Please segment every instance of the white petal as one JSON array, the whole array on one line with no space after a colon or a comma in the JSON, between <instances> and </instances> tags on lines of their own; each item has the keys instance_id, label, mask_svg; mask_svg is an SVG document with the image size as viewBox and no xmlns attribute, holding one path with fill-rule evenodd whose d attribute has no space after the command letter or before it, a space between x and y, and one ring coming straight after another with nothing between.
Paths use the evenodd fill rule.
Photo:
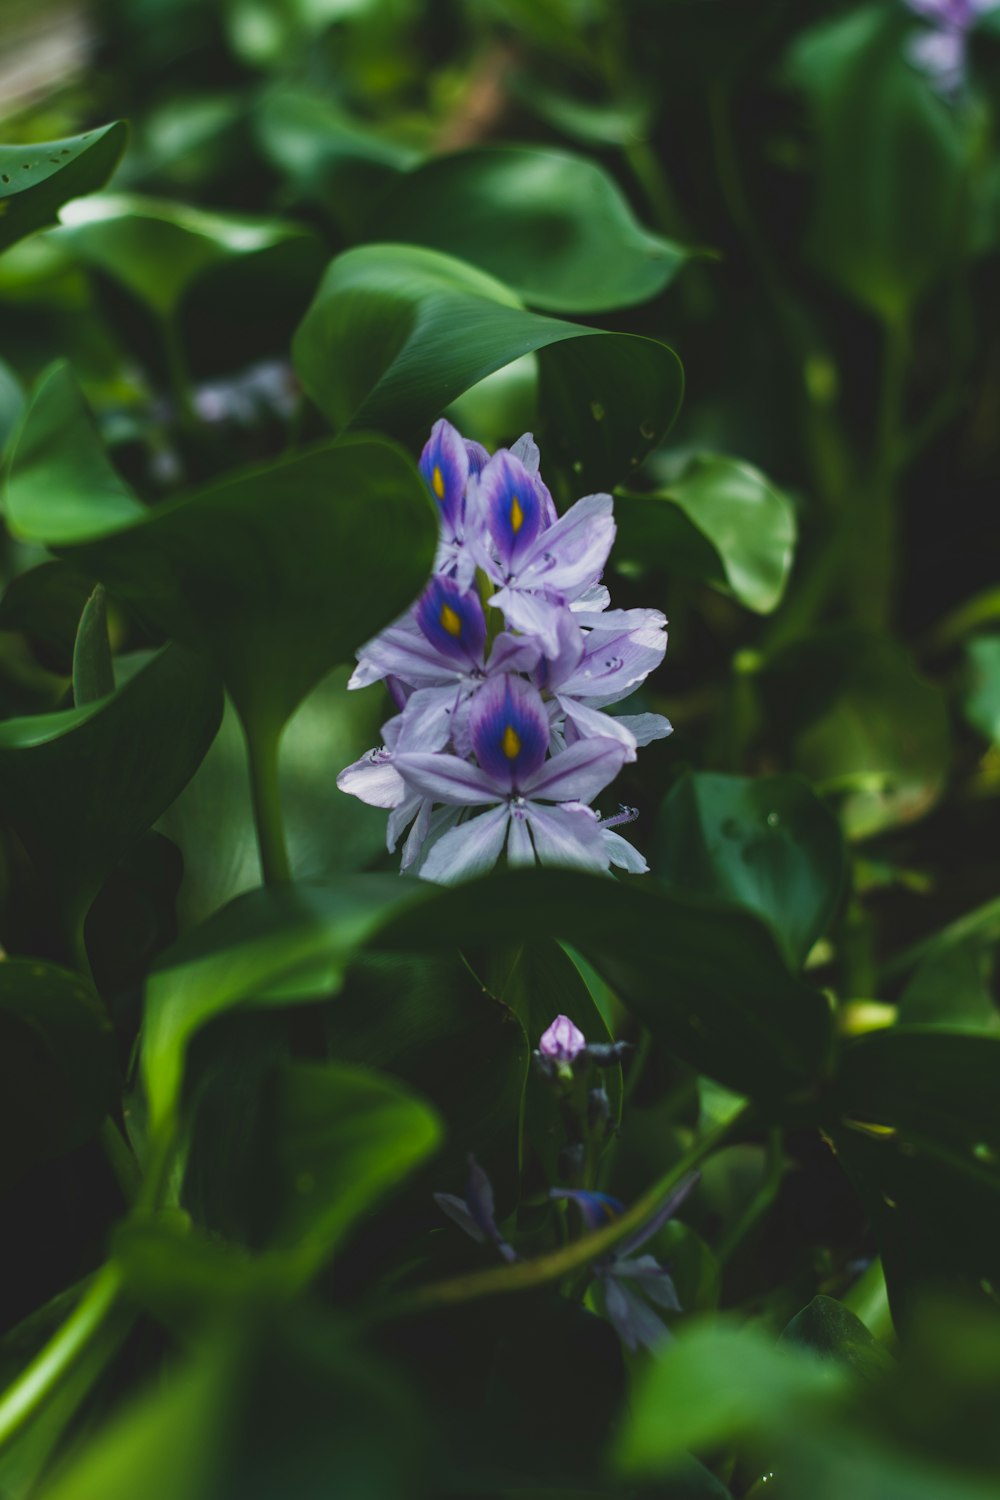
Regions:
<instances>
[{"instance_id":1,"label":"white petal","mask_svg":"<svg viewBox=\"0 0 1000 1500\"><path fill-rule=\"evenodd\" d=\"M567 866L602 872L606 871L608 863L601 830L592 811L586 808L546 807L528 802L526 810L538 861L544 865Z\"/></svg>"},{"instance_id":2,"label":"white petal","mask_svg":"<svg viewBox=\"0 0 1000 1500\"><path fill-rule=\"evenodd\" d=\"M566 606L559 602L546 598L543 594L527 592L509 586L501 589L489 599L489 604L502 610L507 625L537 639L545 656L555 656L559 650L559 622L562 615L566 613Z\"/></svg>"},{"instance_id":3,"label":"white petal","mask_svg":"<svg viewBox=\"0 0 1000 1500\"><path fill-rule=\"evenodd\" d=\"M628 729L634 738L636 745L642 747L654 741L668 737L674 731L671 722L664 716L651 713L617 716L616 722Z\"/></svg>"},{"instance_id":4,"label":"white petal","mask_svg":"<svg viewBox=\"0 0 1000 1500\"><path fill-rule=\"evenodd\" d=\"M606 714L566 696L560 694L557 699L566 716L576 727L583 738L604 738L618 740L626 748L625 760L630 763L636 759L637 739L624 721Z\"/></svg>"},{"instance_id":5,"label":"white petal","mask_svg":"<svg viewBox=\"0 0 1000 1500\"><path fill-rule=\"evenodd\" d=\"M527 819L522 813L512 813L507 848L508 860L511 866L529 866L535 864L535 853L528 828Z\"/></svg>"},{"instance_id":6,"label":"white petal","mask_svg":"<svg viewBox=\"0 0 1000 1500\"><path fill-rule=\"evenodd\" d=\"M422 878L444 884L451 884L486 872L492 868L502 851L506 835L509 815L507 805L495 808L455 827L441 836L428 852L419 871Z\"/></svg>"},{"instance_id":7,"label":"white petal","mask_svg":"<svg viewBox=\"0 0 1000 1500\"><path fill-rule=\"evenodd\" d=\"M642 855L625 839L611 829L603 829L602 833L607 857L612 865L625 870L631 874L642 874L648 872L648 864Z\"/></svg>"},{"instance_id":8,"label":"white petal","mask_svg":"<svg viewBox=\"0 0 1000 1500\"><path fill-rule=\"evenodd\" d=\"M617 776L626 758L626 747L618 740L602 738L590 738L578 741L544 763L534 777L527 780L521 790L527 795L553 802L578 801L587 803Z\"/></svg>"},{"instance_id":9,"label":"white petal","mask_svg":"<svg viewBox=\"0 0 1000 1500\"><path fill-rule=\"evenodd\" d=\"M340 790L355 796L369 805L385 809L395 808L404 800L408 789L389 758L383 758L384 752L373 750L340 772L337 778L337 785Z\"/></svg>"}]
</instances>

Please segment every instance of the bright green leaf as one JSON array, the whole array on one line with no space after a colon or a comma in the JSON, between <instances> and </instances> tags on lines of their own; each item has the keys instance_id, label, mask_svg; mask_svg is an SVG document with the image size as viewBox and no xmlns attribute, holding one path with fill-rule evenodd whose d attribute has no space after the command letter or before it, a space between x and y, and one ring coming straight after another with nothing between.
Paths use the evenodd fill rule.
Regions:
<instances>
[{"instance_id":1,"label":"bright green leaf","mask_svg":"<svg viewBox=\"0 0 1000 1500\"><path fill-rule=\"evenodd\" d=\"M978 636L965 644L965 668L962 685L962 706L967 721L992 744L1000 744L1000 634Z\"/></svg>"},{"instance_id":2,"label":"bright green leaf","mask_svg":"<svg viewBox=\"0 0 1000 1500\"><path fill-rule=\"evenodd\" d=\"M822 1358L847 1367L865 1381L877 1381L892 1365L892 1359L885 1347L877 1342L859 1317L841 1302L824 1295L818 1295L791 1320L782 1333L780 1343L804 1346Z\"/></svg>"},{"instance_id":3,"label":"bright green leaf","mask_svg":"<svg viewBox=\"0 0 1000 1500\"><path fill-rule=\"evenodd\" d=\"M119 121L75 137L15 146L0 145L0 251L33 231L55 221L60 205L99 189L112 173L124 148L127 130L124 122Z\"/></svg>"}]
</instances>

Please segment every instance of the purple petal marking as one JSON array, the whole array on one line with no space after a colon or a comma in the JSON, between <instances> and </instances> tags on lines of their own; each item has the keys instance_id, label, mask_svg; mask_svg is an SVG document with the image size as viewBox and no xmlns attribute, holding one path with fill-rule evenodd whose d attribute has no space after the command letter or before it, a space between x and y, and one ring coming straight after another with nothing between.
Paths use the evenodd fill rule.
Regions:
<instances>
[{"instance_id":1,"label":"purple petal marking","mask_svg":"<svg viewBox=\"0 0 1000 1500\"><path fill-rule=\"evenodd\" d=\"M429 643L442 655L468 667L482 665L486 636L486 625L481 602L475 590L464 591L452 578L436 576L431 581L417 605L415 613L418 625Z\"/></svg>"},{"instance_id":2,"label":"purple petal marking","mask_svg":"<svg viewBox=\"0 0 1000 1500\"><path fill-rule=\"evenodd\" d=\"M519 459L503 449L495 453L483 470L477 482L477 493L490 534L496 547L502 564L508 572L513 569L535 542L543 523L543 503L534 480Z\"/></svg>"},{"instance_id":3,"label":"purple petal marking","mask_svg":"<svg viewBox=\"0 0 1000 1500\"><path fill-rule=\"evenodd\" d=\"M624 1205L617 1199L607 1194L587 1190L561 1189L550 1189L549 1197L555 1200L562 1199L574 1202L588 1231L593 1231L604 1228L619 1217L624 1211Z\"/></svg>"},{"instance_id":4,"label":"purple petal marking","mask_svg":"<svg viewBox=\"0 0 1000 1500\"><path fill-rule=\"evenodd\" d=\"M441 836L429 849L420 870L421 877L443 884L450 884L488 872L494 866L502 851L507 834L509 812L507 806L500 806L458 825Z\"/></svg>"},{"instance_id":5,"label":"purple petal marking","mask_svg":"<svg viewBox=\"0 0 1000 1500\"><path fill-rule=\"evenodd\" d=\"M424 635L411 616L391 626L367 643L360 652L359 663L348 684L348 688L360 688L390 676L398 677L411 687L445 682L453 679L460 668L454 657L446 656Z\"/></svg>"},{"instance_id":6,"label":"purple petal marking","mask_svg":"<svg viewBox=\"0 0 1000 1500\"><path fill-rule=\"evenodd\" d=\"M411 752L398 755L393 763L407 784L440 802L453 806L474 806L499 802L504 794L482 769L452 755L432 752Z\"/></svg>"},{"instance_id":7,"label":"purple petal marking","mask_svg":"<svg viewBox=\"0 0 1000 1500\"><path fill-rule=\"evenodd\" d=\"M489 452L483 444L473 440L466 439L465 444L469 465L470 476L478 476L489 460L490 456Z\"/></svg>"},{"instance_id":8,"label":"purple petal marking","mask_svg":"<svg viewBox=\"0 0 1000 1500\"><path fill-rule=\"evenodd\" d=\"M544 865L566 866L599 872L606 872L608 863L602 831L592 810L577 804L549 808L529 801L525 807L538 861Z\"/></svg>"},{"instance_id":9,"label":"purple petal marking","mask_svg":"<svg viewBox=\"0 0 1000 1500\"><path fill-rule=\"evenodd\" d=\"M572 1063L575 1059L586 1047L586 1039L583 1033L568 1016L559 1013L541 1037L537 1048L543 1056L562 1063Z\"/></svg>"},{"instance_id":10,"label":"purple petal marking","mask_svg":"<svg viewBox=\"0 0 1000 1500\"><path fill-rule=\"evenodd\" d=\"M528 681L519 676L505 674L489 678L474 696L470 710L469 729L473 748L480 765L497 785L515 791L531 780L544 761L550 737L548 718L539 693Z\"/></svg>"},{"instance_id":11,"label":"purple petal marking","mask_svg":"<svg viewBox=\"0 0 1000 1500\"><path fill-rule=\"evenodd\" d=\"M576 801L587 803L617 776L626 758L626 746L614 739L590 738L577 742L550 759L523 785L522 791L533 799L557 802Z\"/></svg>"},{"instance_id":12,"label":"purple petal marking","mask_svg":"<svg viewBox=\"0 0 1000 1500\"><path fill-rule=\"evenodd\" d=\"M393 762L390 750L380 748L368 752L358 760L342 770L337 777L337 785L340 790L355 796L368 805L385 809L393 809L403 802L407 795L407 788Z\"/></svg>"},{"instance_id":13,"label":"purple petal marking","mask_svg":"<svg viewBox=\"0 0 1000 1500\"><path fill-rule=\"evenodd\" d=\"M466 487L470 468L469 457L465 442L455 428L444 419L439 419L434 425L419 461L420 471L440 509L444 532L449 538L460 534Z\"/></svg>"}]
</instances>

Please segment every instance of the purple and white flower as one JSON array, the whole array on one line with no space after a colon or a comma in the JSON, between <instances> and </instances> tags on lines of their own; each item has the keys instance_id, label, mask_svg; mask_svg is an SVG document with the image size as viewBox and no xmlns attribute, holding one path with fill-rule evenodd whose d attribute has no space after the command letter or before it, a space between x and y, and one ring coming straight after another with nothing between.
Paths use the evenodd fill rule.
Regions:
<instances>
[{"instance_id":1,"label":"purple and white flower","mask_svg":"<svg viewBox=\"0 0 1000 1500\"><path fill-rule=\"evenodd\" d=\"M657 714L613 715L604 711L633 692L661 662L666 647L665 618L656 610L613 610L601 577L615 532L610 495L587 495L560 518L540 474L538 450L530 434L491 457L442 419L436 422L419 461L421 472L439 508L442 529L434 573L416 606L361 649L350 689L384 680L399 711L383 726L383 744L340 772L338 787L390 813L386 839L391 850L403 839L402 867L444 884L487 871L506 849L508 864L563 864L605 873L613 866L641 874L646 862L614 829L636 816L629 808L603 820L590 804L642 746L671 732L668 721Z\"/></svg>"},{"instance_id":2,"label":"purple and white flower","mask_svg":"<svg viewBox=\"0 0 1000 1500\"><path fill-rule=\"evenodd\" d=\"M929 28L910 41L909 55L913 63L931 79L942 94L955 94L965 81L967 65L968 37L980 16L998 7L1000 0L906 0L909 9L929 22Z\"/></svg>"}]
</instances>

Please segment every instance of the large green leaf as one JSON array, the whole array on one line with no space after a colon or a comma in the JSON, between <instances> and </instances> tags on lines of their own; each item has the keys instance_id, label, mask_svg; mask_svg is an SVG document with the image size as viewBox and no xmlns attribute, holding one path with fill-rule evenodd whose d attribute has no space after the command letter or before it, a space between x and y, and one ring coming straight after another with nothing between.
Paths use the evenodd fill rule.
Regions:
<instances>
[{"instance_id":1,"label":"large green leaf","mask_svg":"<svg viewBox=\"0 0 1000 1500\"><path fill-rule=\"evenodd\" d=\"M168 646L137 671L110 696L84 706L48 714L8 720L0 725L0 809L19 835L68 923L78 924L103 881L135 839L152 825L190 779L218 728L223 703L217 675L209 663L179 646Z\"/></svg>"},{"instance_id":2,"label":"large green leaf","mask_svg":"<svg viewBox=\"0 0 1000 1500\"><path fill-rule=\"evenodd\" d=\"M144 1069L154 1119L171 1116L179 1093L185 1050L192 1035L213 1016L249 1000L270 1004L335 994L354 955L367 945L410 953L494 942L510 933L524 940L560 936L576 945L601 971L613 974L619 993L660 1040L726 1084L760 1099L775 1100L814 1084L826 1065L830 1044L830 1011L822 995L790 976L771 935L752 915L697 899L664 893L651 884L640 890L604 880L561 872L510 872L449 890L390 877L360 876L326 884L252 893L237 900L163 956L147 988Z\"/></svg>"},{"instance_id":3,"label":"large green leaf","mask_svg":"<svg viewBox=\"0 0 1000 1500\"><path fill-rule=\"evenodd\" d=\"M366 225L366 239L420 245L460 257L499 278L528 303L548 311L567 313L598 313L647 301L665 289L688 257L685 249L641 227L620 190L603 168L583 157L555 149L519 146L478 148L432 159L393 181L378 202Z\"/></svg>"},{"instance_id":4,"label":"large green leaf","mask_svg":"<svg viewBox=\"0 0 1000 1500\"><path fill-rule=\"evenodd\" d=\"M943 788L949 760L949 723L946 696L940 687L918 674L909 653L895 639L853 627L834 627L788 648L769 661L759 679L774 727L786 738L794 768L807 776L822 792L839 798L842 823L849 838L862 838L889 827L917 819L931 808Z\"/></svg>"},{"instance_id":5,"label":"large green leaf","mask_svg":"<svg viewBox=\"0 0 1000 1500\"><path fill-rule=\"evenodd\" d=\"M254 259L261 276L268 279L317 273L321 259L319 243L311 230L281 220L218 214L178 203L126 194L105 194L76 202L63 211L56 239L89 266L118 281L163 320L172 317L194 285L211 274L228 274L242 261Z\"/></svg>"},{"instance_id":6,"label":"large green leaf","mask_svg":"<svg viewBox=\"0 0 1000 1500\"><path fill-rule=\"evenodd\" d=\"M123 120L73 137L24 145L0 145L0 251L35 230L55 221L61 204L99 189L112 173L124 148L127 130Z\"/></svg>"},{"instance_id":7,"label":"large green leaf","mask_svg":"<svg viewBox=\"0 0 1000 1500\"><path fill-rule=\"evenodd\" d=\"M861 1194L873 1224L897 1321L908 1316L915 1290L923 1284L953 1281L978 1291L994 1287L1000 1279L1000 1134L997 1110L997 1080L1000 1067L1000 1038L916 1026L892 1028L863 1036L846 1049L830 1106L838 1123L831 1131L838 1155Z\"/></svg>"},{"instance_id":8,"label":"large green leaf","mask_svg":"<svg viewBox=\"0 0 1000 1500\"><path fill-rule=\"evenodd\" d=\"M8 480L7 513L19 534L63 551L70 562L102 582L148 626L212 653L244 721L265 724L275 733L321 677L413 601L430 570L436 537L434 506L412 461L394 445L355 435L242 474L233 475L200 492L145 510L131 499L109 465L67 371L58 368L43 382L25 419Z\"/></svg>"},{"instance_id":9,"label":"large green leaf","mask_svg":"<svg viewBox=\"0 0 1000 1500\"><path fill-rule=\"evenodd\" d=\"M788 776L746 778L698 772L680 779L662 806L657 827L652 871L672 888L730 899L757 912L771 925L793 967L800 967L814 942L823 934L839 903L845 875L845 849L837 820L802 780Z\"/></svg>"},{"instance_id":10,"label":"large green leaf","mask_svg":"<svg viewBox=\"0 0 1000 1500\"><path fill-rule=\"evenodd\" d=\"M509 288L464 262L428 249L396 245L366 245L334 259L294 340L295 364L306 389L336 429L372 425L412 438L422 432L449 403L492 372L533 351L540 351L541 408L550 427L549 442L587 485L608 485L638 463L663 437L675 417L682 394L682 370L674 352L655 340L583 327L523 311Z\"/></svg>"},{"instance_id":11,"label":"large green leaf","mask_svg":"<svg viewBox=\"0 0 1000 1500\"><path fill-rule=\"evenodd\" d=\"M744 606L764 615L774 610L781 600L791 568L796 536L795 513L788 498L751 465L712 453L698 458L671 485L646 494L620 494L615 501L619 531L615 556L647 571L663 571L708 580L729 592Z\"/></svg>"},{"instance_id":12,"label":"large green leaf","mask_svg":"<svg viewBox=\"0 0 1000 1500\"><path fill-rule=\"evenodd\" d=\"M32 1164L78 1145L95 1133L114 1100L116 1081L115 1043L110 1022L94 990L76 976L54 966L33 961L13 959L0 963L0 1181L5 1187Z\"/></svg>"},{"instance_id":13,"label":"large green leaf","mask_svg":"<svg viewBox=\"0 0 1000 1500\"><path fill-rule=\"evenodd\" d=\"M423 1100L384 1074L341 1063L290 1065L279 1071L274 1088L270 1159L261 1164L267 1181L263 1192L270 1197L274 1226L272 1246L295 1264L297 1276L307 1278L322 1267L358 1219L437 1148L442 1132L439 1117Z\"/></svg>"},{"instance_id":14,"label":"large green leaf","mask_svg":"<svg viewBox=\"0 0 1000 1500\"><path fill-rule=\"evenodd\" d=\"M875 4L819 24L796 41L791 60L791 77L807 95L817 134L816 189L806 248L813 261L844 291L890 322L899 319L954 259L961 246L966 148L955 112L940 97L906 55L907 36L913 31L903 8Z\"/></svg>"},{"instance_id":15,"label":"large green leaf","mask_svg":"<svg viewBox=\"0 0 1000 1500\"><path fill-rule=\"evenodd\" d=\"M823 1358L845 1366L865 1381L875 1381L892 1367L892 1359L886 1348L878 1343L860 1318L842 1303L824 1295L818 1295L786 1325L780 1342L804 1346Z\"/></svg>"}]
</instances>

